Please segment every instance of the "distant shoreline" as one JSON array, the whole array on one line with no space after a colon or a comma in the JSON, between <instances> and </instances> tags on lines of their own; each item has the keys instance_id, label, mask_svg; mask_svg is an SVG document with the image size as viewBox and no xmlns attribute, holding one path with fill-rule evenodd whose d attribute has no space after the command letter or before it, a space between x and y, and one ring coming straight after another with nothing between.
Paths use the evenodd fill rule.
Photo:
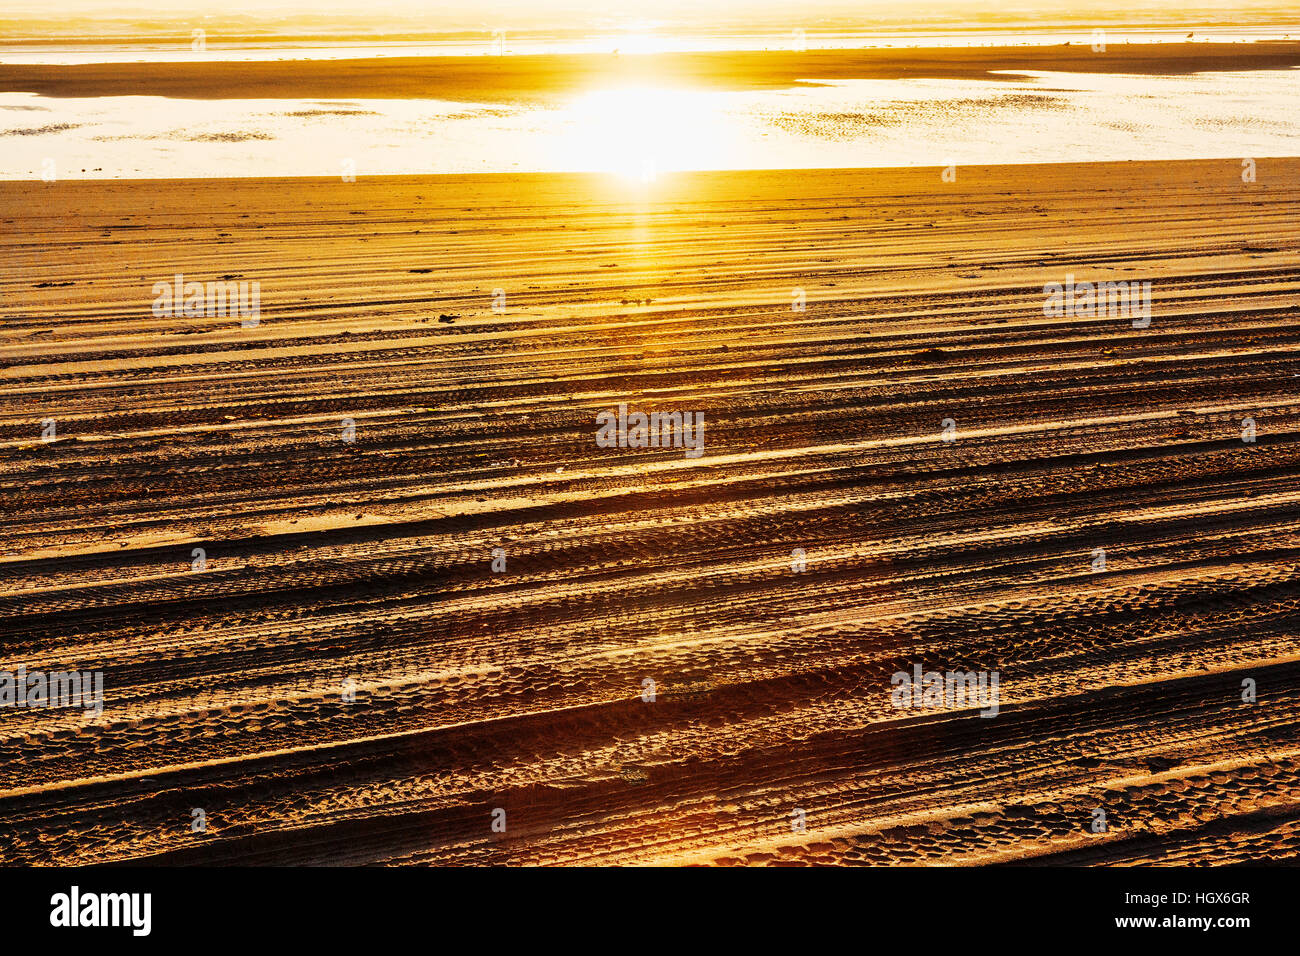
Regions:
<instances>
[{"instance_id":1,"label":"distant shoreline","mask_svg":"<svg viewBox=\"0 0 1300 956\"><path fill-rule=\"evenodd\" d=\"M1026 71L1167 75L1248 70L1279 70L1300 67L1300 41L1262 41L1253 43L1114 43L1095 53L1087 42L1048 46L902 48L635 54L518 54L498 56L381 57L339 60L196 61L59 65L41 64L0 64L0 92L27 92L53 97L160 96L183 99L308 98L386 99L439 99L464 103L542 100L595 88L623 85L648 85L737 91L788 88L821 82L860 79L1006 79L1005 74Z\"/></svg>"}]
</instances>

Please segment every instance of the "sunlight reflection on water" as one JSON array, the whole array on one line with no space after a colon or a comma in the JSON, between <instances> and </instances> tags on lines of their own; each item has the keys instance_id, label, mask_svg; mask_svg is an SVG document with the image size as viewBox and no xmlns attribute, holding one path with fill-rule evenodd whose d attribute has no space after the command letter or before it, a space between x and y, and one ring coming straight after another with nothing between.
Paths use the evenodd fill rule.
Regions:
<instances>
[{"instance_id":1,"label":"sunlight reflection on water","mask_svg":"<svg viewBox=\"0 0 1300 956\"><path fill-rule=\"evenodd\" d=\"M1300 120L1294 110L1298 73L1289 70L1177 76L1038 73L991 81L925 79L844 81L777 91L722 92L632 87L589 92L549 107L504 105L484 106L426 100L177 100L158 97L50 98L29 94L0 94L0 176L9 179L39 179L44 161L54 159L60 178L251 176L335 176L349 159L358 174L599 171L643 179L651 170L859 167L1300 155Z\"/></svg>"}]
</instances>

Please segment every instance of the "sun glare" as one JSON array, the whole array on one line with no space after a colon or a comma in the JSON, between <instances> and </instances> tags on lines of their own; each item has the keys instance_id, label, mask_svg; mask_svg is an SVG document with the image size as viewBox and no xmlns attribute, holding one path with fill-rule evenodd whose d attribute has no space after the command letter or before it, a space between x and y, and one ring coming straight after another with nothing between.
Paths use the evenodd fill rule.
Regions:
<instances>
[{"instance_id":1,"label":"sun glare","mask_svg":"<svg viewBox=\"0 0 1300 956\"><path fill-rule=\"evenodd\" d=\"M709 168L726 153L715 102L695 91L640 86L603 89L582 95L569 106L564 149L571 167L609 173L629 182L651 183L663 172L692 168Z\"/></svg>"}]
</instances>

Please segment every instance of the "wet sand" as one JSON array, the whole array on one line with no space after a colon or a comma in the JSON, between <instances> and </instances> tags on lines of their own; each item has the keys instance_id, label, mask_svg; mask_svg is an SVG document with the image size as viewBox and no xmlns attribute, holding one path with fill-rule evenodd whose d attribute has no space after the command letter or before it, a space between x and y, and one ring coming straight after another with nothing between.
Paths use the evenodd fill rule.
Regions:
<instances>
[{"instance_id":1,"label":"wet sand","mask_svg":"<svg viewBox=\"0 0 1300 956\"><path fill-rule=\"evenodd\" d=\"M0 92L28 92L61 97L148 95L195 99L252 98L318 98L351 99L430 98L471 102L540 100L574 92L631 84L723 90L773 89L834 80L922 78L1005 79L999 72L1050 71L1173 75L1226 70L1292 69L1300 64L1300 41L1263 41L1252 43L1204 43L1108 44L1097 53L1088 44L998 47L676 53L619 56L594 54L367 58L352 60L219 61L197 54L192 62L69 64L0 64Z\"/></svg>"},{"instance_id":2,"label":"wet sand","mask_svg":"<svg viewBox=\"0 0 1300 956\"><path fill-rule=\"evenodd\" d=\"M1159 864L1294 861L1300 844L1300 268L1300 160L1259 160L1257 183L1243 184L1237 161L964 168L947 184L936 169L679 174L645 187L580 175L0 184L0 450L2 669L103 670L105 713L0 708L0 817L4 862L577 864L586 863ZM597 447L595 415L619 405L704 414L704 453ZM1000 673L1000 711L894 708L890 676L915 666ZM1069 276L1152 281L1151 327L1112 317L1043 315L1043 285ZM260 281L261 320L153 315L153 285L175 275Z\"/></svg>"}]
</instances>

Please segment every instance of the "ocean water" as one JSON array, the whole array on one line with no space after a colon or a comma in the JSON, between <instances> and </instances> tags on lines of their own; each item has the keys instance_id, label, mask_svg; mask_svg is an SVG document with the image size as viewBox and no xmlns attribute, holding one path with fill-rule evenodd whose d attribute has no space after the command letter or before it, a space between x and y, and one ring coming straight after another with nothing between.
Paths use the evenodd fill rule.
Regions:
<instances>
[{"instance_id":1,"label":"ocean water","mask_svg":"<svg viewBox=\"0 0 1300 956\"><path fill-rule=\"evenodd\" d=\"M645 179L676 170L902 166L1247 157L1300 155L1300 71L1245 71L1181 76L1039 73L990 81L937 79L855 80L784 90L726 92L630 87L587 92L547 106L512 104L478 105L428 100L183 100L158 97L49 98L32 94L0 93L0 178L140 178L555 171L593 171Z\"/></svg>"},{"instance_id":2,"label":"ocean water","mask_svg":"<svg viewBox=\"0 0 1300 956\"><path fill-rule=\"evenodd\" d=\"M652 30L609 31L572 35L503 29L453 36L434 36L418 39L359 40L347 37L285 41L265 36L250 38L226 37L199 18L193 27L183 26L170 38L136 38L126 42L58 39L18 42L0 40L0 63L75 64L121 62L193 62L197 57L235 61L303 59L344 59L382 57L689 52L812 49L911 48L1081 44L1091 43L1091 27L1061 27L1044 29L874 30L867 33L795 28L778 32L673 34ZM1224 43L1300 38L1299 24L1262 27L1253 24L1138 28L1104 25L1108 44L1183 42L1191 32L1197 41ZM203 50L193 50L192 30L203 30Z\"/></svg>"}]
</instances>

